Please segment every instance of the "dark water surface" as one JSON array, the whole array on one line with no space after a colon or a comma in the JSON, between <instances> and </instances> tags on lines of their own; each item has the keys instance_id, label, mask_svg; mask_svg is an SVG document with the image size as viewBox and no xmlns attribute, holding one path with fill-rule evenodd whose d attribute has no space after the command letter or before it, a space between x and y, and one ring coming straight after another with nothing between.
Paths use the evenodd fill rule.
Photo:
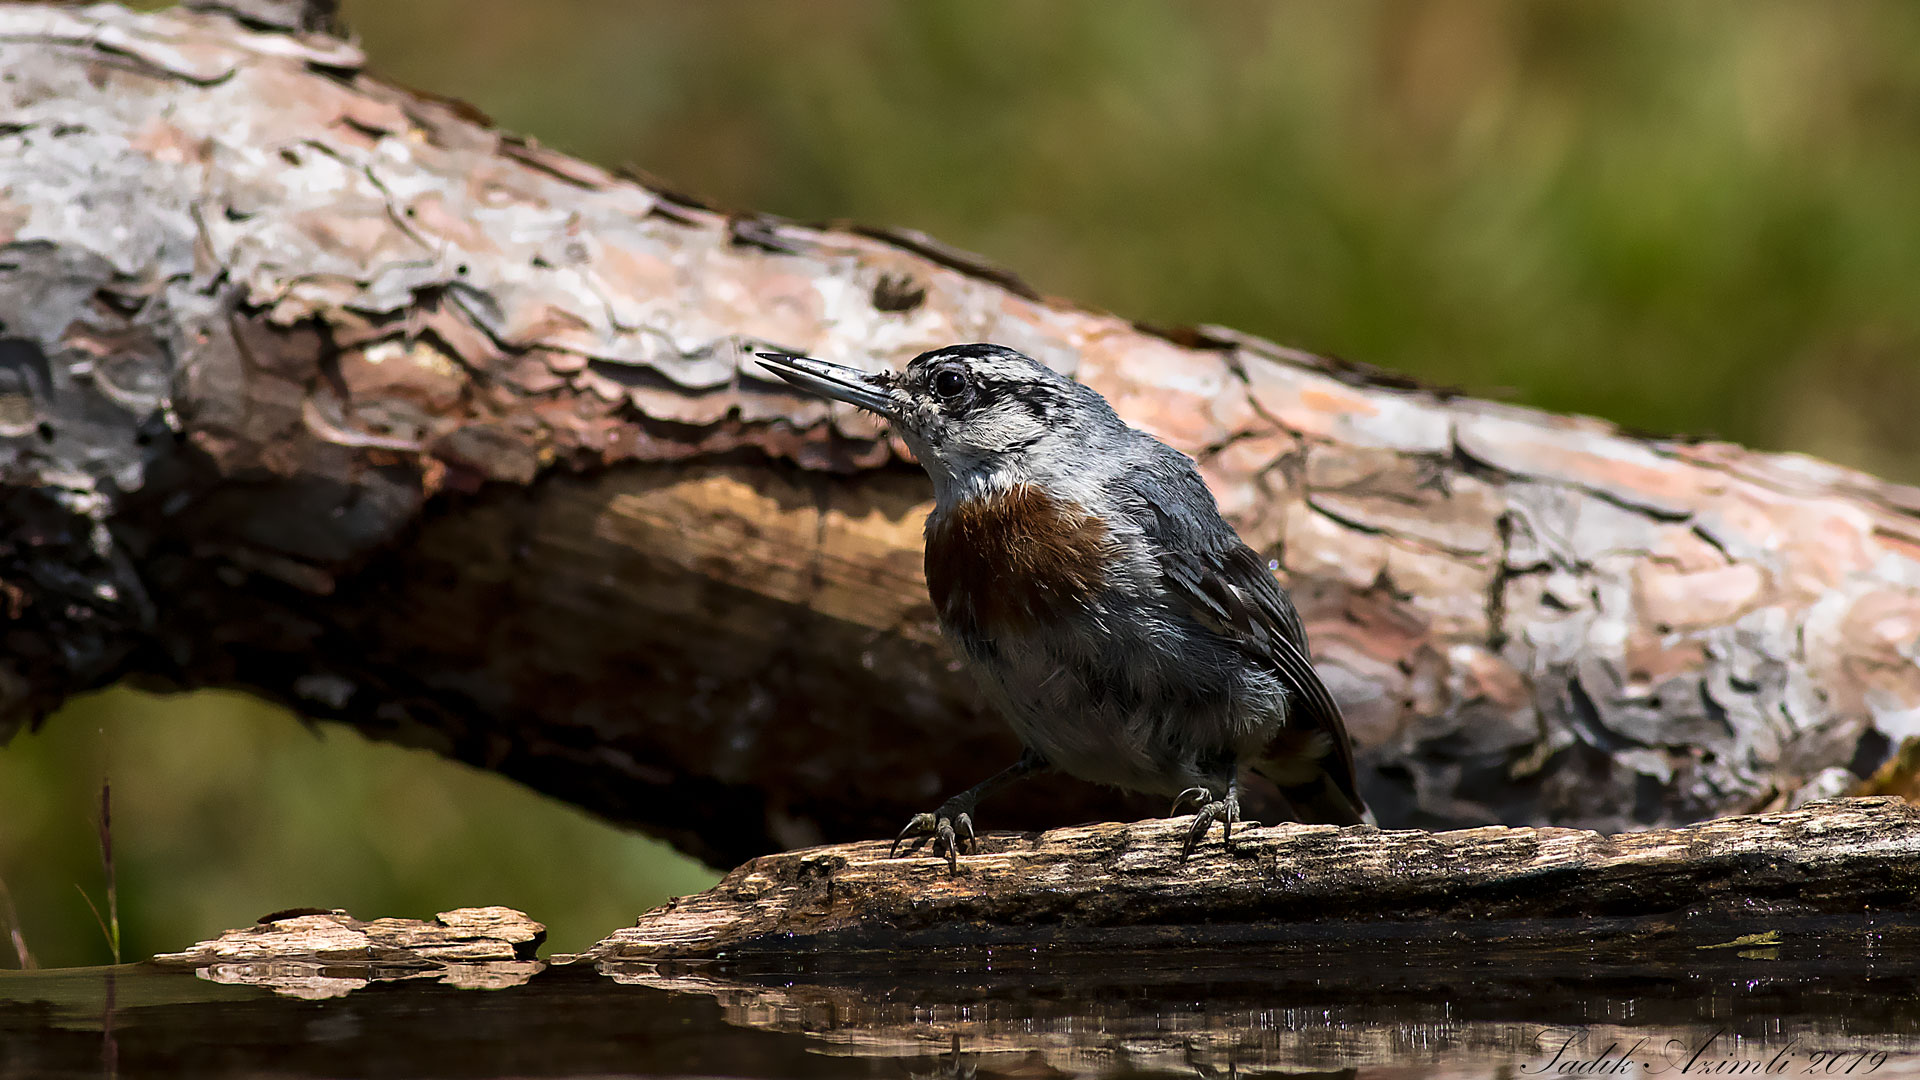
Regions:
<instances>
[{"instance_id":1,"label":"dark water surface","mask_svg":"<svg viewBox=\"0 0 1920 1080\"><path fill-rule=\"evenodd\" d=\"M192 973L146 966L0 973L0 1079L88 1076L418 1076L1007 1077L1297 1074L1510 1076L1555 1075L1920 1076L1920 925L1907 918L1784 923L1768 931L1763 920L1650 935L1611 932L1542 936L1483 927L1466 934L1417 928L1364 945L1312 941L1142 952L1036 949L743 957L717 964L608 967L530 965L455 981L495 988L464 988L414 973L337 964L241 965Z\"/></svg>"}]
</instances>

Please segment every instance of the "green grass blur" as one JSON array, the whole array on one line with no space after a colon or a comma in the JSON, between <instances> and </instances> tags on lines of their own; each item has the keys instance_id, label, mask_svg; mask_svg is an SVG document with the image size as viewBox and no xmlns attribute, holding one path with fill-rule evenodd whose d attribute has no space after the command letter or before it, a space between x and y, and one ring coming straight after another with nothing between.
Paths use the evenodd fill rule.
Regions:
<instances>
[{"instance_id":1,"label":"green grass blur","mask_svg":"<svg viewBox=\"0 0 1920 1080\"><path fill-rule=\"evenodd\" d=\"M1706 434L1822 455L1901 479L1920 480L1920 201L1920 5L1894 0L1823 4L1760 0L1273 2L1266 0L859 0L345 0L345 14L380 73L404 84L471 101L509 128L610 166L629 163L731 208L914 227L1011 265L1042 290L1156 323L1215 322L1482 393L1664 432ZM337 731L316 737L268 710L213 696L157 703L120 694L86 702L0 752L0 867L43 962L98 961L105 947L72 882L98 889L91 819L102 759L110 761L121 804L122 908L130 954L171 946L284 905L346 905L361 914L423 914L458 903L519 903L575 946L703 877L680 861L507 784L416 753L364 745Z\"/></svg>"},{"instance_id":2,"label":"green grass blur","mask_svg":"<svg viewBox=\"0 0 1920 1080\"><path fill-rule=\"evenodd\" d=\"M551 949L577 951L662 900L711 885L714 873L653 840L628 834L498 776L445 761L427 752L371 742L336 724L305 726L286 712L239 694L214 691L165 697L117 689L72 701L37 734L18 737L0 752L0 877L14 901L23 938L42 967L108 963L111 952L80 888L106 913L97 827L101 779L111 779L113 840L124 953L128 960L176 949L286 907L342 907L363 918L392 915L422 917L454 907L505 903L547 921ZM0 904L0 968L17 963Z\"/></svg>"}]
</instances>

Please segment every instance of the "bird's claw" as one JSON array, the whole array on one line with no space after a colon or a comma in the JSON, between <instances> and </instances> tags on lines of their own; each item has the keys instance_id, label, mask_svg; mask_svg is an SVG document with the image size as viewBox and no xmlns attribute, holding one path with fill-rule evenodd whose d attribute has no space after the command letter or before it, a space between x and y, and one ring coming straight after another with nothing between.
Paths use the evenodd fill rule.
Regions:
<instances>
[{"instance_id":1,"label":"bird's claw","mask_svg":"<svg viewBox=\"0 0 1920 1080\"><path fill-rule=\"evenodd\" d=\"M1193 786L1179 793L1175 798L1167 816L1177 816L1185 804L1191 802L1198 806L1204 806L1213 801L1215 797L1212 791L1207 788L1199 786Z\"/></svg>"},{"instance_id":2,"label":"bird's claw","mask_svg":"<svg viewBox=\"0 0 1920 1080\"><path fill-rule=\"evenodd\" d=\"M915 853L931 839L933 846L932 854L936 857L944 854L949 862L950 873L957 874L957 857L964 843L972 854L977 852L977 837L970 814L967 810L944 805L939 811L916 814L897 837L890 848L889 858L897 853L902 842L913 840L908 849L909 854Z\"/></svg>"},{"instance_id":3,"label":"bird's claw","mask_svg":"<svg viewBox=\"0 0 1920 1080\"><path fill-rule=\"evenodd\" d=\"M1223 823L1223 843L1227 850L1232 851L1232 826L1241 819L1237 792L1230 789L1224 796L1215 798L1211 792L1203 792L1207 796L1196 809L1195 819L1183 845L1181 858L1184 863L1204 838L1214 820ZM1195 791L1204 789L1190 789L1180 795L1176 807Z\"/></svg>"}]
</instances>

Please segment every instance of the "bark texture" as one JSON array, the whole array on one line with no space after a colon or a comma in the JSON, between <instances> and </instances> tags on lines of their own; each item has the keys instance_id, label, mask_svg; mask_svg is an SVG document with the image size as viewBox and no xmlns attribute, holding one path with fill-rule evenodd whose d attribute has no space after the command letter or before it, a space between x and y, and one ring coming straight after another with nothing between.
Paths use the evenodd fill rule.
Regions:
<instances>
[{"instance_id":1,"label":"bark texture","mask_svg":"<svg viewBox=\"0 0 1920 1080\"><path fill-rule=\"evenodd\" d=\"M1035 294L1010 275L918 237L714 212L491 129L473 110L380 83L351 44L203 11L0 4L0 696L0 739L36 721L71 693L130 677L165 686L230 685L507 774L723 864L778 847L878 835L1014 757L1012 736L980 704L936 637L919 567L925 480L869 418L794 396L741 360L762 345L873 367L954 341L993 340L1024 350L1100 389L1130 419L1196 456L1229 516L1290 580L1328 683L1348 711L1369 797L1387 825L1553 822L1612 829L1677 822L1848 786L1920 718L1920 493L1804 458L1626 436L1604 423L1476 401L1213 328L1159 333ZM1047 779L987 807L988 827L1047 825L1140 811L1098 790Z\"/></svg>"},{"instance_id":2,"label":"bark texture","mask_svg":"<svg viewBox=\"0 0 1920 1080\"><path fill-rule=\"evenodd\" d=\"M335 998L377 982L426 978L464 989L496 989L522 985L547 966L535 956L546 935L546 927L511 907L462 908L437 914L432 920L385 918L362 922L341 911L289 911L266 916L253 926L234 929L182 951L155 955L153 962L164 967L187 967L215 983L268 986L283 995L308 999Z\"/></svg>"},{"instance_id":3,"label":"bark texture","mask_svg":"<svg viewBox=\"0 0 1920 1080\"><path fill-rule=\"evenodd\" d=\"M1897 798L1824 801L1778 815L1730 817L1687 827L1607 836L1573 829L1488 827L1441 833L1286 823L1237 833L1231 850L1211 842L1184 864L1179 855L1185 820L1083 826L1034 835L992 834L953 876L942 858L889 858L885 843L873 842L765 855L735 869L714 888L655 909L582 955L601 962L914 950L937 946L1200 946L1265 942L1427 939L1499 929L1501 939L1645 930L1661 921L1748 919L1767 931L1806 915L1920 914L1920 810Z\"/></svg>"}]
</instances>

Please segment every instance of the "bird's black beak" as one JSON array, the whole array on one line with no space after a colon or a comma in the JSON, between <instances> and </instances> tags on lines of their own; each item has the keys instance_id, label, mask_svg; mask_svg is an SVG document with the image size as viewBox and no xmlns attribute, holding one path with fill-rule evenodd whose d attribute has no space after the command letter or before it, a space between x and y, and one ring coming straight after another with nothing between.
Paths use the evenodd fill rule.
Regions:
<instances>
[{"instance_id":1,"label":"bird's black beak","mask_svg":"<svg viewBox=\"0 0 1920 1080\"><path fill-rule=\"evenodd\" d=\"M872 374L857 369L792 354L763 352L757 354L763 366L798 388L817 395L848 403L873 412L890 421L895 419L895 409L888 392L894 377L888 374Z\"/></svg>"}]
</instances>

